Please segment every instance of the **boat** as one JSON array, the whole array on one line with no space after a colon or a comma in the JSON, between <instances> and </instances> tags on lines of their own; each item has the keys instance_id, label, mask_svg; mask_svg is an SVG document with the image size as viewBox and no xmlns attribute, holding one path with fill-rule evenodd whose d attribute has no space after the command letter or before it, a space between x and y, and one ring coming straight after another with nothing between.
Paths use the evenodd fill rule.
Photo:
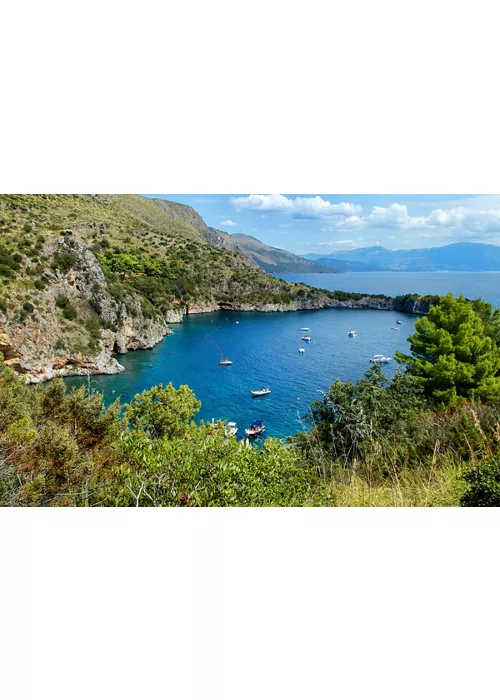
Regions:
<instances>
[{"instance_id":1,"label":"boat","mask_svg":"<svg viewBox=\"0 0 500 700\"><path fill-rule=\"evenodd\" d=\"M351 337L357 338L358 336L357 332L353 330L349 331L348 332L348 336Z\"/></svg>"},{"instance_id":2,"label":"boat","mask_svg":"<svg viewBox=\"0 0 500 700\"><path fill-rule=\"evenodd\" d=\"M298 330L302 331L308 331L312 330L308 327L303 327Z\"/></svg>"},{"instance_id":3,"label":"boat","mask_svg":"<svg viewBox=\"0 0 500 700\"><path fill-rule=\"evenodd\" d=\"M396 322L399 326L400 324L401 326L402 322L401 320L397 320Z\"/></svg>"},{"instance_id":4,"label":"boat","mask_svg":"<svg viewBox=\"0 0 500 700\"><path fill-rule=\"evenodd\" d=\"M223 357L222 357L219 363L219 365L226 366L232 365L233 364L232 361L227 358Z\"/></svg>"},{"instance_id":5,"label":"boat","mask_svg":"<svg viewBox=\"0 0 500 700\"><path fill-rule=\"evenodd\" d=\"M312 337L308 336L302 336L302 340L307 341L311 341L312 339Z\"/></svg>"},{"instance_id":6,"label":"boat","mask_svg":"<svg viewBox=\"0 0 500 700\"><path fill-rule=\"evenodd\" d=\"M228 422L226 425L226 434L229 438L230 437L236 436L238 429L237 424L234 422Z\"/></svg>"},{"instance_id":7,"label":"boat","mask_svg":"<svg viewBox=\"0 0 500 700\"><path fill-rule=\"evenodd\" d=\"M267 387L260 390L251 390L250 392L253 397L257 397L266 395L271 393L271 391L270 387Z\"/></svg>"},{"instance_id":8,"label":"boat","mask_svg":"<svg viewBox=\"0 0 500 700\"><path fill-rule=\"evenodd\" d=\"M400 328L396 326L397 327L391 327L391 330L398 331L400 330Z\"/></svg>"},{"instance_id":9,"label":"boat","mask_svg":"<svg viewBox=\"0 0 500 700\"><path fill-rule=\"evenodd\" d=\"M370 362L377 363L387 363L392 361L392 357L385 357L385 356L381 354L377 354L370 358Z\"/></svg>"},{"instance_id":10,"label":"boat","mask_svg":"<svg viewBox=\"0 0 500 700\"><path fill-rule=\"evenodd\" d=\"M253 437L257 437L262 434L265 430L265 425L262 421L258 420L253 422L251 426L245 430L246 435L251 438Z\"/></svg>"},{"instance_id":11,"label":"boat","mask_svg":"<svg viewBox=\"0 0 500 700\"><path fill-rule=\"evenodd\" d=\"M299 347L299 353L305 353L305 349L301 347L300 349Z\"/></svg>"}]
</instances>

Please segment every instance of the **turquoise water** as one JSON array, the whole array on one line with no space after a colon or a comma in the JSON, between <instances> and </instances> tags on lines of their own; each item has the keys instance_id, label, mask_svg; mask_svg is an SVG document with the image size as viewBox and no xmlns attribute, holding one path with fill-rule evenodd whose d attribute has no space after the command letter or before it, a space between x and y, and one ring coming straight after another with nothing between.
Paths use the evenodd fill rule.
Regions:
<instances>
[{"instance_id":1,"label":"turquoise water","mask_svg":"<svg viewBox=\"0 0 500 700\"><path fill-rule=\"evenodd\" d=\"M134 395L159 383L188 384L203 403L199 416L205 420L224 419L236 421L240 430L239 437L243 437L243 430L257 418L266 422L265 436L285 437L301 429L299 417L305 413L309 403L320 397L320 390L326 390L335 379L357 380L370 365L369 358L376 353L393 356L396 349L408 351L407 337L413 330L415 317L389 311L336 309L326 309L317 311L267 314L223 312L190 316L184 323L172 326L174 332L152 350L132 352L118 358L127 371L119 375L90 377L91 387L103 392L108 403L120 396L123 402L129 402ZM251 398L250 390L271 386L272 394L259 398ZM311 327L312 343L302 342L299 327ZM233 362L232 367L219 366L220 355L217 345ZM82 378L66 379L69 386L77 386L88 381ZM397 365L393 362L383 368L389 376L394 374ZM403 324L400 331L390 330L399 318ZM349 338L346 333L353 328L359 335L358 339ZM302 355L297 351L301 345L307 351Z\"/></svg>"},{"instance_id":2,"label":"turquoise water","mask_svg":"<svg viewBox=\"0 0 500 700\"><path fill-rule=\"evenodd\" d=\"M390 296L395 296L408 293L444 295L450 291L457 295L461 293L470 299L481 298L492 303L496 307L500 307L500 272L426 272L415 272L365 273L358 273L332 274L278 275L284 279L294 282L301 281L311 286L324 288L330 290L337 290L375 294L381 293Z\"/></svg>"}]
</instances>

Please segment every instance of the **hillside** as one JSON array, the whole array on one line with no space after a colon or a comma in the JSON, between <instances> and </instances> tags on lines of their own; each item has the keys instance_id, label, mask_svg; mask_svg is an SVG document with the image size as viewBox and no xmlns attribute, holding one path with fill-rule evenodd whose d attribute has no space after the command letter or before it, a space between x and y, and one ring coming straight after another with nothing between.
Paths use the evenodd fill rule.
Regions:
<instances>
[{"instance_id":1,"label":"hillside","mask_svg":"<svg viewBox=\"0 0 500 700\"><path fill-rule=\"evenodd\" d=\"M151 348L170 332L169 323L182 321L185 314L224 309L283 311L353 305L363 308L398 308L412 313L426 308L416 296L398 300L314 289L302 284L289 283L266 274L254 262L225 246L231 237L207 227L192 209L135 195L0 195L0 349L9 365L32 382L73 374L114 373L124 370L113 356L134 349Z\"/></svg>"},{"instance_id":2,"label":"hillside","mask_svg":"<svg viewBox=\"0 0 500 700\"><path fill-rule=\"evenodd\" d=\"M267 272L272 273L327 273L338 272L338 270L332 269L328 266L300 257L290 252L267 245L251 236L243 234L232 234L230 238L234 250L249 258Z\"/></svg>"},{"instance_id":3,"label":"hillside","mask_svg":"<svg viewBox=\"0 0 500 700\"><path fill-rule=\"evenodd\" d=\"M500 247L488 244L463 242L433 248L392 251L379 246L345 251L337 251L327 256L314 256L314 260L327 267L332 266L345 270L359 271L430 271L500 271Z\"/></svg>"},{"instance_id":4,"label":"hillside","mask_svg":"<svg viewBox=\"0 0 500 700\"><path fill-rule=\"evenodd\" d=\"M267 245L253 237L245 234L234 234L230 235L213 227L209 227L192 207L159 198L149 200L172 218L185 223L194 228L204 240L214 247L227 250L231 250L242 255L253 262L268 273L329 273L338 271L328 266L311 261L284 250Z\"/></svg>"}]
</instances>

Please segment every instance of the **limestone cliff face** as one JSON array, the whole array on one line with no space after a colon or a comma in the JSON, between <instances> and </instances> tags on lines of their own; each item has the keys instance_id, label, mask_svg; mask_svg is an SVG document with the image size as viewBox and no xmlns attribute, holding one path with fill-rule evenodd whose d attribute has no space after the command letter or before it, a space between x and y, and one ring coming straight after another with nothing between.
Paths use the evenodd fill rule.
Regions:
<instances>
[{"instance_id":1,"label":"limestone cliff face","mask_svg":"<svg viewBox=\"0 0 500 700\"><path fill-rule=\"evenodd\" d=\"M145 317L140 301L136 295L127 295L121 300L115 299L111 293L100 265L91 250L73 235L70 240L62 238L46 246L43 252L49 261L54 254L68 256L70 268L66 273L54 272L48 266L43 275L45 285L35 310L25 318L0 312L0 351L4 356L6 364L25 376L27 382L35 383L61 376L117 373L125 370L112 355L125 353L129 350L153 348L165 335L171 333L163 316ZM61 308L61 299L66 299L66 304L76 311L76 319L65 318Z\"/></svg>"}]
</instances>

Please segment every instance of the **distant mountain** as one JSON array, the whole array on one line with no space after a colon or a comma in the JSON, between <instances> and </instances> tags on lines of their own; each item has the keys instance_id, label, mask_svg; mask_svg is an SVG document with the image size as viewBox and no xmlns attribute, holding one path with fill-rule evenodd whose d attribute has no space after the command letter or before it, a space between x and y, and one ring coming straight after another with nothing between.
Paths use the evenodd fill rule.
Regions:
<instances>
[{"instance_id":1,"label":"distant mountain","mask_svg":"<svg viewBox=\"0 0 500 700\"><path fill-rule=\"evenodd\" d=\"M378 271L376 272L388 271L388 268L374 263L365 263L347 259L328 256L322 256L314 261L315 262L330 268L330 272L336 271L349 272L371 272Z\"/></svg>"},{"instance_id":2,"label":"distant mountain","mask_svg":"<svg viewBox=\"0 0 500 700\"><path fill-rule=\"evenodd\" d=\"M267 245L251 236L243 234L232 234L230 238L234 251L240 253L253 261L268 273L326 273L339 272L340 270L334 269L329 265L321 264L311 261L287 251Z\"/></svg>"},{"instance_id":3,"label":"distant mountain","mask_svg":"<svg viewBox=\"0 0 500 700\"><path fill-rule=\"evenodd\" d=\"M500 247L488 244L467 243L455 243L440 247L421 249L392 251L380 246L363 248L347 251L339 251L314 259L319 263L327 266L331 265L338 269L353 271L484 271L500 271Z\"/></svg>"}]
</instances>

